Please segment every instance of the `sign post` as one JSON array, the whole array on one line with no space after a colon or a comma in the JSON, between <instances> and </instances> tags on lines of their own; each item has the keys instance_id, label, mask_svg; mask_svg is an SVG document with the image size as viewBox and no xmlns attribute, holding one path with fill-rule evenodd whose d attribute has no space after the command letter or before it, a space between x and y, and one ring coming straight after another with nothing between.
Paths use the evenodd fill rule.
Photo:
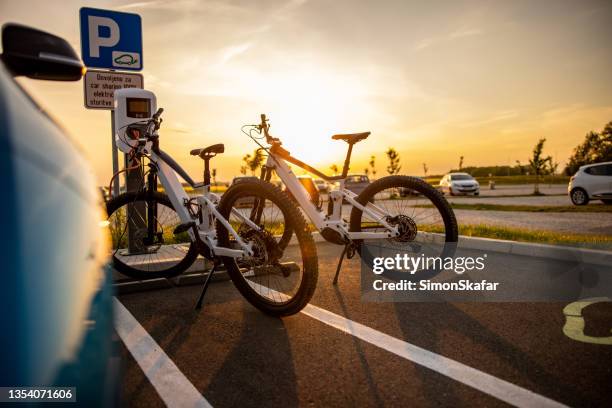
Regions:
<instances>
[{"instance_id":1,"label":"sign post","mask_svg":"<svg viewBox=\"0 0 612 408\"><path fill-rule=\"evenodd\" d=\"M111 110L111 134L113 174L118 173L118 153L115 140L115 124L113 96L114 90L125 88L143 88L143 78L141 74L133 74L114 72L118 70L139 71L143 69L142 29L141 17L137 14L83 7L80 11L81 47L83 63L89 68L102 68L110 71L88 71L85 76L84 89L85 107L89 109L106 109ZM120 190L118 180L114 185L113 191L108 193L117 196ZM129 181L131 177L126 177L126 190L130 191Z\"/></svg>"}]
</instances>

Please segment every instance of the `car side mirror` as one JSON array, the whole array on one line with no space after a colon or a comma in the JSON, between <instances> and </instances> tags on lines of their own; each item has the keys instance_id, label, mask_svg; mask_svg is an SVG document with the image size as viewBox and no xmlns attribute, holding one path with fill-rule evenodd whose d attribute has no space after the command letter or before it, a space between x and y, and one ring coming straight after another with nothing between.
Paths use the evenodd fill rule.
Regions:
<instances>
[{"instance_id":1,"label":"car side mirror","mask_svg":"<svg viewBox=\"0 0 612 408\"><path fill-rule=\"evenodd\" d=\"M2 60L13 76L25 76L30 78L59 81L76 81L81 79L84 69L79 57L67 41L57 36L29 27L12 23L4 25L2 29L2 40L3 52L1 56Z\"/></svg>"}]
</instances>

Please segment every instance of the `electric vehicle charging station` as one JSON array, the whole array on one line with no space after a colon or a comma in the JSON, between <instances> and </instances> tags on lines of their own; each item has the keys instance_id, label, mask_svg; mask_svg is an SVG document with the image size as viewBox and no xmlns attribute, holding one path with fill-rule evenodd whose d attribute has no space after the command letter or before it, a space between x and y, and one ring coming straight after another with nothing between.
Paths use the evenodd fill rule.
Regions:
<instances>
[{"instance_id":1,"label":"electric vehicle charging station","mask_svg":"<svg viewBox=\"0 0 612 408\"><path fill-rule=\"evenodd\" d=\"M156 96L153 92L143 89L127 88L114 91L114 110L115 114L114 133L117 146L122 152L127 153L134 147L136 143L130 143L129 138L125 131L130 124L150 120L157 110Z\"/></svg>"},{"instance_id":2,"label":"electric vehicle charging station","mask_svg":"<svg viewBox=\"0 0 612 408\"><path fill-rule=\"evenodd\" d=\"M135 159L131 164L127 155L138 142L130 137L132 136L126 131L128 126L134 123L150 120L157 110L156 95L152 92L147 90L134 88L118 89L114 93L114 136L117 148L124 153L125 161L125 168L128 169L139 163ZM125 182L126 192L135 191L141 188L144 182L140 167L135 169L126 171ZM143 248L137 248L136 243L142 241L133 238L138 234L140 229L147 229L143 221L142 225L135 225L128 227L128 251L125 255L143 254ZM128 211L135 211L143 215L148 211L135 204L128 206ZM144 217L131 217L131 219L144 220Z\"/></svg>"}]
</instances>

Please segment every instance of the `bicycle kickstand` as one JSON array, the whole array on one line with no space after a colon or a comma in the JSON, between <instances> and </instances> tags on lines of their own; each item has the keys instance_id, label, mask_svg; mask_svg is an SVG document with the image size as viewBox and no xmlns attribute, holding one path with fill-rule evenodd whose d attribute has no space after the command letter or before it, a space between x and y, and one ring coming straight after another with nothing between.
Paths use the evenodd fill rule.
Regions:
<instances>
[{"instance_id":1,"label":"bicycle kickstand","mask_svg":"<svg viewBox=\"0 0 612 408\"><path fill-rule=\"evenodd\" d=\"M209 272L208 276L207 276L201 293L197 303L195 307L196 310L201 310L204 297L207 290L213 274L216 270L220 263L216 260L213 261L213 266Z\"/></svg>"},{"instance_id":2,"label":"bicycle kickstand","mask_svg":"<svg viewBox=\"0 0 612 408\"><path fill-rule=\"evenodd\" d=\"M333 283L333 285L337 285L339 275L343 260L345 256L349 259L353 257L355 253L355 248L353 243L352 242L348 242L344 247L339 260L334 278Z\"/></svg>"}]
</instances>

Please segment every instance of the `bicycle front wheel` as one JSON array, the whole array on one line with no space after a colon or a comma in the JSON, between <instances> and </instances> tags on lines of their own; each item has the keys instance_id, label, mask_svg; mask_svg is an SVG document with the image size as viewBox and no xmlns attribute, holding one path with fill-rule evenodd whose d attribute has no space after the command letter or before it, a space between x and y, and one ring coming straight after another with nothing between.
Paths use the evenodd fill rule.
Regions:
<instances>
[{"instance_id":1,"label":"bicycle front wheel","mask_svg":"<svg viewBox=\"0 0 612 408\"><path fill-rule=\"evenodd\" d=\"M124 193L108 201L107 206L108 221L112 240L112 259L115 269L125 275L137 279L170 278L178 275L188 268L196 259L198 254L196 245L186 231L175 235L174 230L181 222L167 195L157 192L150 193L145 191Z\"/></svg>"},{"instance_id":2,"label":"bicycle front wheel","mask_svg":"<svg viewBox=\"0 0 612 408\"><path fill-rule=\"evenodd\" d=\"M318 274L318 261L315 243L303 217L293 202L276 187L267 182L256 181L237 184L229 188L222 197L218 209L222 216L227 220L243 242L251 246L254 255L240 258L222 257L223 261L234 284L244 297L253 305L266 313L276 316L285 316L297 313L310 301L316 286ZM221 222L217 219L217 237L220 246L236 249L240 248L236 239ZM286 231L293 231L295 235L294 244L282 242Z\"/></svg>"}]
</instances>

